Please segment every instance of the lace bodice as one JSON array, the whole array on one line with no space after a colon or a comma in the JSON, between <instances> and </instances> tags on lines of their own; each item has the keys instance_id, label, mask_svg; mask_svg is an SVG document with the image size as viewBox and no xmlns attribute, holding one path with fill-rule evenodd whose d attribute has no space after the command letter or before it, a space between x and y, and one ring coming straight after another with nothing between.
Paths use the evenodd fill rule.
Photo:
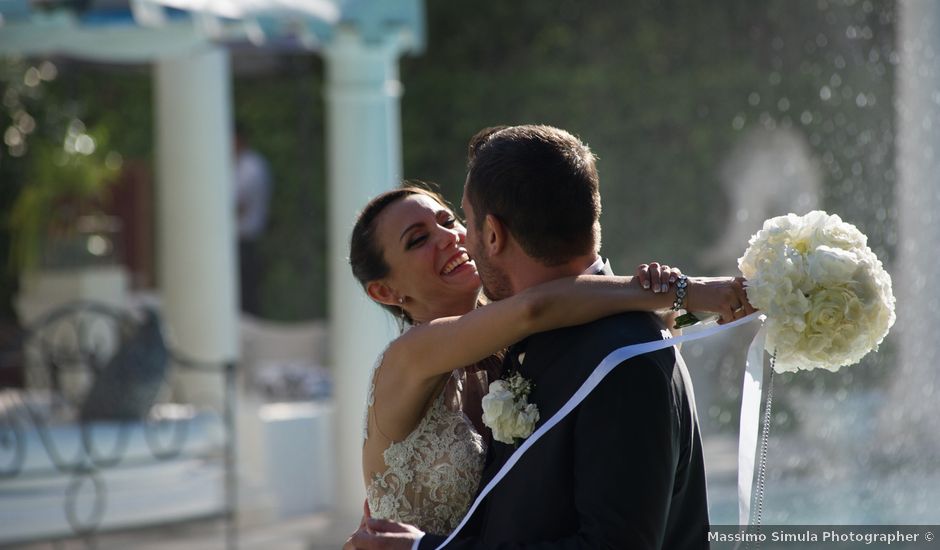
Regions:
<instances>
[{"instance_id":1,"label":"lace bodice","mask_svg":"<svg viewBox=\"0 0 940 550\"><path fill-rule=\"evenodd\" d=\"M412 524L429 533L446 535L456 527L471 504L482 473L485 452L484 441L460 407L468 382L468 376L464 369L457 369L414 430L403 440L391 443L384 452L385 472L373 475L366 488L368 503L372 516ZM368 437L369 416L374 404L374 382L381 358L373 372L369 390L364 439ZM471 375L468 383L475 384L479 381Z\"/></svg>"}]
</instances>

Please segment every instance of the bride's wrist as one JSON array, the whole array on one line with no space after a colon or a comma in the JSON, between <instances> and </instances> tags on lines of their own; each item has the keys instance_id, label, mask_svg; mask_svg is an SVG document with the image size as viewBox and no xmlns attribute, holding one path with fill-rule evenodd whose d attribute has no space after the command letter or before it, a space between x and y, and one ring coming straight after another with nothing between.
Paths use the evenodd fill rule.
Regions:
<instances>
[{"instance_id":1,"label":"bride's wrist","mask_svg":"<svg viewBox=\"0 0 940 550\"><path fill-rule=\"evenodd\" d=\"M672 296L673 300L670 309L673 311L677 312L681 310L689 310L689 290L692 282L691 279L684 275L680 275L677 281L671 287L671 291L668 295Z\"/></svg>"},{"instance_id":2,"label":"bride's wrist","mask_svg":"<svg viewBox=\"0 0 940 550\"><path fill-rule=\"evenodd\" d=\"M698 306L697 301L699 297L699 292L703 283L696 278L688 277L687 281L687 285L685 289L685 296L682 309L688 312L695 311Z\"/></svg>"}]
</instances>

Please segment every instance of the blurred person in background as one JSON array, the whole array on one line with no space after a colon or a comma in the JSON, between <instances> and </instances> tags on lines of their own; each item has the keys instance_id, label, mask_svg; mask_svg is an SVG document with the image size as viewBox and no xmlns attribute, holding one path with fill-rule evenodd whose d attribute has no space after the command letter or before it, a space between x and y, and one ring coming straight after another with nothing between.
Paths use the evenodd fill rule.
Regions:
<instances>
[{"instance_id":1,"label":"blurred person in background","mask_svg":"<svg viewBox=\"0 0 940 550\"><path fill-rule=\"evenodd\" d=\"M235 161L234 178L236 205L236 221L238 240L241 311L260 317L260 284L262 268L260 249L260 242L267 225L272 184L268 164L263 156L250 147L244 128L239 122L235 124Z\"/></svg>"}]
</instances>

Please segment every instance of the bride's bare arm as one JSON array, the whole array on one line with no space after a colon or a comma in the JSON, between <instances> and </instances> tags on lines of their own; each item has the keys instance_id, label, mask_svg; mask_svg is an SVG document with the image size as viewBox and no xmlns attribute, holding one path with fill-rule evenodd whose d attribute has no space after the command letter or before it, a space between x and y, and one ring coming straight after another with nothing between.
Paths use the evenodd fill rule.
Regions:
<instances>
[{"instance_id":1,"label":"bride's bare arm","mask_svg":"<svg viewBox=\"0 0 940 550\"><path fill-rule=\"evenodd\" d=\"M389 365L391 378L425 384L456 368L474 363L532 334L558 328L580 324L625 311L652 311L669 308L675 299L674 285L668 292L655 293L642 288L638 278L583 275L555 280L528 289L512 297L492 303L461 316L441 318L413 328L393 342L386 352L383 365ZM739 305L748 306L741 279L725 278L690 278L686 303L688 309L725 314Z\"/></svg>"}]
</instances>

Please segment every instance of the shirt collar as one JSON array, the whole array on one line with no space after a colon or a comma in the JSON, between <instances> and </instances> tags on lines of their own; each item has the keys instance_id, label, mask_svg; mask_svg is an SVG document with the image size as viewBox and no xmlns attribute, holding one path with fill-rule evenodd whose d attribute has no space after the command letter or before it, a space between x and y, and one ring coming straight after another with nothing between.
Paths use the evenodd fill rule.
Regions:
<instances>
[{"instance_id":1,"label":"shirt collar","mask_svg":"<svg viewBox=\"0 0 940 550\"><path fill-rule=\"evenodd\" d=\"M522 341L511 346L510 347L509 352L511 360L515 360L516 364L515 366L521 366L525 359L525 344L529 338L527 338ZM598 256L595 260L582 274L594 275L605 272L605 270L610 270L609 261L600 256Z\"/></svg>"},{"instance_id":2,"label":"shirt collar","mask_svg":"<svg viewBox=\"0 0 940 550\"><path fill-rule=\"evenodd\" d=\"M595 260L583 273L591 275L599 273L605 270L605 268L609 268L609 261L600 256L598 256Z\"/></svg>"}]
</instances>

